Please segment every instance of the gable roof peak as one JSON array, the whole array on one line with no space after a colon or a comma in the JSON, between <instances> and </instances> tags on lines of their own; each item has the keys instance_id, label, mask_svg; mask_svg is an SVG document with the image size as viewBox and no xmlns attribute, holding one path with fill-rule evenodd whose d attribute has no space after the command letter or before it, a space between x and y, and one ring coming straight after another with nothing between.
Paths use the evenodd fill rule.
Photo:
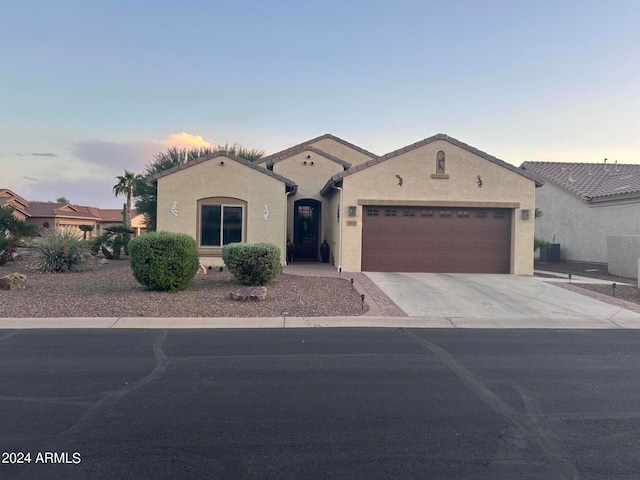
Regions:
<instances>
[{"instance_id":1,"label":"gable roof peak","mask_svg":"<svg viewBox=\"0 0 640 480\"><path fill-rule=\"evenodd\" d=\"M155 183L161 178L176 172L213 159L219 157L224 157L239 163L276 179L282 182L287 186L291 188L295 191L297 187L293 181L281 175L275 173L262 167L256 165L256 162L251 162L245 159L241 158L226 151L221 150L202 157L197 158L158 173L150 177L147 181L150 183Z\"/></svg>"}]
</instances>

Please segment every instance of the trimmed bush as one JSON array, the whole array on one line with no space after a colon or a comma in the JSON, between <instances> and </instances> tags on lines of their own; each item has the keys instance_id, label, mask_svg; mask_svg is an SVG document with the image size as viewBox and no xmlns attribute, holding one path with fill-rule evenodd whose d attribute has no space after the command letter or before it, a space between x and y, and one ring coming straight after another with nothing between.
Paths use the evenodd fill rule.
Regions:
<instances>
[{"instance_id":1,"label":"trimmed bush","mask_svg":"<svg viewBox=\"0 0 640 480\"><path fill-rule=\"evenodd\" d=\"M135 238L130 241L128 246L131 266L135 279L141 284L152 290L169 291L174 292L184 290L195 276L199 266L199 257L196 243L193 238L185 234L161 231L148 233Z\"/></svg>"},{"instance_id":2,"label":"trimmed bush","mask_svg":"<svg viewBox=\"0 0 640 480\"><path fill-rule=\"evenodd\" d=\"M76 232L65 230L46 230L36 239L28 245L28 251L27 255L30 261L30 266L40 273L80 272L97 266L96 260L92 255L89 247Z\"/></svg>"},{"instance_id":3,"label":"trimmed bush","mask_svg":"<svg viewBox=\"0 0 640 480\"><path fill-rule=\"evenodd\" d=\"M253 244L243 243L231 243L223 247L222 254L222 259L229 270L240 283L252 286L261 286L269 284L281 273L280 254L280 250L276 245L265 243L257 243Z\"/></svg>"}]
</instances>

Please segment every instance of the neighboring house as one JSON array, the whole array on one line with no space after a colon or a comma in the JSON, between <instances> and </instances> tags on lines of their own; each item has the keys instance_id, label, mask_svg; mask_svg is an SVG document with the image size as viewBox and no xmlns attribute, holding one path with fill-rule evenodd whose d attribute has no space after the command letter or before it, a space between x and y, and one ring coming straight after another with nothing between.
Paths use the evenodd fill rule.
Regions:
<instances>
[{"instance_id":1,"label":"neighboring house","mask_svg":"<svg viewBox=\"0 0 640 480\"><path fill-rule=\"evenodd\" d=\"M446 135L439 134L380 157L328 133L268 157L254 164L224 152L217 152L160 173L150 179L158 186L157 229L186 233L196 238L203 264L221 265L222 246L231 242L267 242L279 246L284 265L287 239L295 244L294 260L318 261L321 242L326 241L331 248L331 263L345 271L484 272L529 275L533 273L533 255L535 188L540 185L521 170Z\"/></svg>"},{"instance_id":2,"label":"neighboring house","mask_svg":"<svg viewBox=\"0 0 640 480\"><path fill-rule=\"evenodd\" d=\"M607 237L617 235L640 235L640 165L620 165L597 163L525 162L520 167L532 177L544 182L544 186L537 191L536 205L542 212L542 216L536 220L535 237L549 242L560 244L561 259L576 261L607 263Z\"/></svg>"},{"instance_id":3,"label":"neighboring house","mask_svg":"<svg viewBox=\"0 0 640 480\"><path fill-rule=\"evenodd\" d=\"M90 225L94 227L93 232L87 232L87 238L93 238L103 233L105 228L112 225L122 224L123 215L122 210L114 209L102 209L95 207L75 205L67 203L28 201L10 190L0 188L0 205L10 205L14 207L14 216L42 228L71 229L83 233L78 229L79 225ZM132 211L132 228L136 231L135 236L146 232L143 216Z\"/></svg>"},{"instance_id":4,"label":"neighboring house","mask_svg":"<svg viewBox=\"0 0 640 480\"><path fill-rule=\"evenodd\" d=\"M26 220L28 217L27 209L29 202L23 198L16 194L10 190L0 188L0 206L12 206L14 210L12 215L20 220Z\"/></svg>"}]
</instances>

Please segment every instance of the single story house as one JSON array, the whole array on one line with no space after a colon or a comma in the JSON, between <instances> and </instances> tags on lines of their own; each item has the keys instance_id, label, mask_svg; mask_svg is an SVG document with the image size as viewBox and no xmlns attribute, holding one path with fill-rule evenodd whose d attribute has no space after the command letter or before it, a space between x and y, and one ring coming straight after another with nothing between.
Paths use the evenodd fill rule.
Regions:
<instances>
[{"instance_id":1,"label":"single story house","mask_svg":"<svg viewBox=\"0 0 640 480\"><path fill-rule=\"evenodd\" d=\"M331 262L343 271L460 272L508 273L526 275L533 274L533 254L535 190L539 184L524 171L444 134L436 135L382 156L377 155L327 133L252 163L225 152L218 152L156 174L150 181L157 184L157 229L189 234L196 239L203 264L220 266L222 246L231 242L269 242L281 248L281 263L286 264L286 245L289 240L295 245L294 261L318 261L323 242L329 246Z\"/></svg>"},{"instance_id":2,"label":"single story house","mask_svg":"<svg viewBox=\"0 0 640 480\"><path fill-rule=\"evenodd\" d=\"M103 233L105 228L112 225L122 224L123 216L123 209L101 209L96 207L75 205L68 203L45 202L39 201L29 201L6 188L0 188L0 206L14 206L14 216L42 228L72 229L82 233L79 229L79 225L89 225L94 227L93 231L87 233L87 238L93 238ZM132 227L135 231L135 236L146 232L143 215L132 212Z\"/></svg>"},{"instance_id":3,"label":"single story house","mask_svg":"<svg viewBox=\"0 0 640 480\"><path fill-rule=\"evenodd\" d=\"M536 205L542 212L542 216L536 220L535 234L537 238L560 245L561 258L566 260L601 263L607 263L611 261L608 244L613 236L640 236L640 165L612 164L604 163L524 162L520 169L545 184L537 191ZM633 264L637 265L637 253Z\"/></svg>"}]
</instances>

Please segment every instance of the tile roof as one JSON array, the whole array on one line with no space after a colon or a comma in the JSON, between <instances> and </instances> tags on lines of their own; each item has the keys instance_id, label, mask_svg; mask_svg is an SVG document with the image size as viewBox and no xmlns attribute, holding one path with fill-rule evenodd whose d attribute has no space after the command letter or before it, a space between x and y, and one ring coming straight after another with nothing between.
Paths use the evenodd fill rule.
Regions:
<instances>
[{"instance_id":1,"label":"tile roof","mask_svg":"<svg viewBox=\"0 0 640 480\"><path fill-rule=\"evenodd\" d=\"M158 179L173 173L218 157L225 157L235 161L271 177L281 181L294 190L297 188L296 184L291 180L283 176L266 169L266 168L257 166L254 162L250 162L225 151L219 151L212 154L192 160L164 171L158 173L150 177L147 181L151 183L156 183Z\"/></svg>"},{"instance_id":2,"label":"tile roof","mask_svg":"<svg viewBox=\"0 0 640 480\"><path fill-rule=\"evenodd\" d=\"M6 188L0 188L0 206L10 205L23 213L29 217L55 217L80 218L106 222L122 222L122 209L102 209L97 207L77 205L66 203L60 203L37 201L28 201ZM131 212L133 218L138 214L133 208ZM71 209L64 209L68 207Z\"/></svg>"},{"instance_id":3,"label":"tile roof","mask_svg":"<svg viewBox=\"0 0 640 480\"><path fill-rule=\"evenodd\" d=\"M331 134L327 133L286 149L263 158L256 162L257 164L261 164L284 155L288 156L290 152L294 152L290 154L299 153L300 149L311 145L311 144L324 139L331 139L348 147L372 158L376 158L377 155Z\"/></svg>"},{"instance_id":4,"label":"tile roof","mask_svg":"<svg viewBox=\"0 0 640 480\"><path fill-rule=\"evenodd\" d=\"M321 191L323 195L329 192L335 184L345 177L354 173L418 148L439 140L443 140L489 161L505 168L536 182L536 186L541 186L541 183L524 171L506 162L488 154L445 134L437 134L430 137L363 163L335 175L327 182Z\"/></svg>"},{"instance_id":5,"label":"tile roof","mask_svg":"<svg viewBox=\"0 0 640 480\"><path fill-rule=\"evenodd\" d=\"M98 220L102 219L90 211L89 211L88 207L75 206L70 204L63 203L33 201L28 204L27 212L30 217L54 217L83 218ZM73 210L61 210L68 205Z\"/></svg>"},{"instance_id":6,"label":"tile roof","mask_svg":"<svg viewBox=\"0 0 640 480\"><path fill-rule=\"evenodd\" d=\"M306 151L315 153L324 157L341 165L346 169L350 168L351 164L341 159L327 153L315 147L303 144L271 156L266 161L262 161L259 163L265 163L267 167L273 165L273 164L291 157L292 156Z\"/></svg>"},{"instance_id":7,"label":"tile roof","mask_svg":"<svg viewBox=\"0 0 640 480\"><path fill-rule=\"evenodd\" d=\"M552 162L525 162L520 166L523 170L532 174L541 179L557 186L585 201L613 199L619 197L640 196L640 165L620 164Z\"/></svg>"}]
</instances>

